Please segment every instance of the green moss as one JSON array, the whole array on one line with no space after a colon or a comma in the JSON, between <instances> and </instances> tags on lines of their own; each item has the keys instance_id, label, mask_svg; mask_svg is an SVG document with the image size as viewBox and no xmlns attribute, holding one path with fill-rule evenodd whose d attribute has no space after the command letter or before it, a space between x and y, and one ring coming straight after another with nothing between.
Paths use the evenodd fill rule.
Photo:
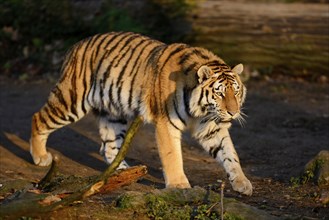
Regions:
<instances>
[{"instance_id":1,"label":"green moss","mask_svg":"<svg viewBox=\"0 0 329 220\"><path fill-rule=\"evenodd\" d=\"M177 206L167 201L163 197L154 195L155 194L147 194L145 200L146 198L146 202L147 216L153 219L158 219L156 220L164 219L168 219L172 218L177 219L190 219L190 214L192 210L192 208L191 207L187 205L183 206Z\"/></svg>"},{"instance_id":2,"label":"green moss","mask_svg":"<svg viewBox=\"0 0 329 220\"><path fill-rule=\"evenodd\" d=\"M133 207L132 206L133 197L129 195L123 194L125 195L120 196L117 201L117 207L121 209L125 209Z\"/></svg>"},{"instance_id":3,"label":"green moss","mask_svg":"<svg viewBox=\"0 0 329 220\"><path fill-rule=\"evenodd\" d=\"M307 166L303 173L298 177L291 177L290 181L293 187L298 187L299 185L303 185L311 181L315 181L315 178L317 173L319 169L323 166L324 162L322 159L317 159L315 160L309 164Z\"/></svg>"}]
</instances>

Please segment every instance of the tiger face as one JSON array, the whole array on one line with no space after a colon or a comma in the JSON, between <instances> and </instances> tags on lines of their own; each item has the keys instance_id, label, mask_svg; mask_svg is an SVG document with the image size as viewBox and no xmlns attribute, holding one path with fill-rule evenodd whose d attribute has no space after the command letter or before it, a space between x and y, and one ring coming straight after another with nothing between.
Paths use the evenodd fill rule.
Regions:
<instances>
[{"instance_id":1,"label":"tiger face","mask_svg":"<svg viewBox=\"0 0 329 220\"><path fill-rule=\"evenodd\" d=\"M243 120L242 116L241 107L244 101L246 93L246 88L242 83L239 76L243 70L243 65L239 64L231 70L228 66L224 65L212 69L211 66L205 65L200 67L197 73L199 83L193 91L191 95L190 110L195 117L201 117L203 122L213 121L217 123L224 122L229 122L234 119Z\"/></svg>"}]
</instances>

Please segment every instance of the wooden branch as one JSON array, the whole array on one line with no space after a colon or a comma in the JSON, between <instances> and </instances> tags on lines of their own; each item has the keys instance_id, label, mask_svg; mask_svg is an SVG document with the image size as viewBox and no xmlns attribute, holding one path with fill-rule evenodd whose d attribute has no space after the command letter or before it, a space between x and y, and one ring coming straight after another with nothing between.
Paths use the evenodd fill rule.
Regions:
<instances>
[{"instance_id":1,"label":"wooden branch","mask_svg":"<svg viewBox=\"0 0 329 220\"><path fill-rule=\"evenodd\" d=\"M132 139L138 130L142 121L143 121L142 117L136 117L130 126L126 134L126 136L118 153L116 157L109 167L102 173L96 179L93 183L81 189L69 196L60 201L50 205L50 210L54 210L66 205L68 205L74 202L75 201L81 200L94 194L100 191L101 187L105 184L110 180L110 177L116 170L125 157Z\"/></svg>"},{"instance_id":2,"label":"wooden branch","mask_svg":"<svg viewBox=\"0 0 329 220\"><path fill-rule=\"evenodd\" d=\"M98 192L98 193L103 194L113 191L123 186L128 185L136 181L147 174L147 167L143 165L141 166L137 166L129 168L124 170L120 170L119 172L112 175L108 178L106 183L102 186Z\"/></svg>"},{"instance_id":3,"label":"wooden branch","mask_svg":"<svg viewBox=\"0 0 329 220\"><path fill-rule=\"evenodd\" d=\"M108 168L95 179L92 183L78 190L71 194L65 195L60 194L58 195L52 195L49 193L45 194L38 190L34 190L39 192L41 194L30 191L25 191L19 194L16 199L7 201L1 204L0 209L1 217L6 216L15 217L15 216L19 217L25 214L31 214L42 213L52 211L71 204L75 201L79 201L97 193L106 193L118 188L136 181L139 178L143 176L147 173L145 166L139 166L117 171L115 171L126 155L130 144L140 125L143 120L141 117L137 117L132 123L128 130L122 145L115 159ZM47 184L51 182L52 178L56 175L57 169L58 157L53 162L51 167L43 179L39 182L38 187L40 189L44 188Z\"/></svg>"},{"instance_id":4,"label":"wooden branch","mask_svg":"<svg viewBox=\"0 0 329 220\"><path fill-rule=\"evenodd\" d=\"M39 182L36 187L41 190L44 189L45 186L51 182L54 177L58 174L58 167L59 159L57 155L55 155L52 162L51 167L47 173Z\"/></svg>"}]
</instances>

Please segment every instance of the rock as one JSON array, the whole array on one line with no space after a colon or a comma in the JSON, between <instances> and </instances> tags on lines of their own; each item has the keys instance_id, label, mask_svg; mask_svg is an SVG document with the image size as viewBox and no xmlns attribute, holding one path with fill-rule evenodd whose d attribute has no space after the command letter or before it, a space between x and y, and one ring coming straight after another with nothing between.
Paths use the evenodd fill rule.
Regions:
<instances>
[{"instance_id":1,"label":"rock","mask_svg":"<svg viewBox=\"0 0 329 220\"><path fill-rule=\"evenodd\" d=\"M303 173L302 177L312 180L319 185L329 185L329 151L327 150L322 150L312 159L307 163L304 169L304 173Z\"/></svg>"}]
</instances>

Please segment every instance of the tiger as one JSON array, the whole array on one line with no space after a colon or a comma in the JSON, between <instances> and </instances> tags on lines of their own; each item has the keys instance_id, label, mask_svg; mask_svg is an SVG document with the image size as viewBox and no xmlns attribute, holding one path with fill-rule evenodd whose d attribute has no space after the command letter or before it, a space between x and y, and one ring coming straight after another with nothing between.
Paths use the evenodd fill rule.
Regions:
<instances>
[{"instance_id":1,"label":"tiger","mask_svg":"<svg viewBox=\"0 0 329 220\"><path fill-rule=\"evenodd\" d=\"M137 33L127 32L112 32L92 36L77 43L66 53L61 70L61 77L52 89L46 102L39 111L33 114L30 143L30 152L35 164L41 166L47 166L51 164L53 159L51 153L47 152L46 143L49 136L52 132L64 126L77 121L83 117L89 112L94 112L99 122L99 132L101 140L100 153L110 165L116 156L126 135L127 129L135 117L139 116L143 118L145 123L154 124L156 140L166 188L190 188L191 186L184 172L181 146L182 132L189 131L205 150L223 166L233 190L246 195L252 195L252 185L242 170L238 156L229 133L229 129L233 120L243 120L243 114L241 109L246 97L246 88L239 77L243 70L243 65L239 64L232 68L216 55L208 50L200 47L195 47L181 43L167 44ZM124 159L117 169L124 169L130 167Z\"/></svg>"}]
</instances>

